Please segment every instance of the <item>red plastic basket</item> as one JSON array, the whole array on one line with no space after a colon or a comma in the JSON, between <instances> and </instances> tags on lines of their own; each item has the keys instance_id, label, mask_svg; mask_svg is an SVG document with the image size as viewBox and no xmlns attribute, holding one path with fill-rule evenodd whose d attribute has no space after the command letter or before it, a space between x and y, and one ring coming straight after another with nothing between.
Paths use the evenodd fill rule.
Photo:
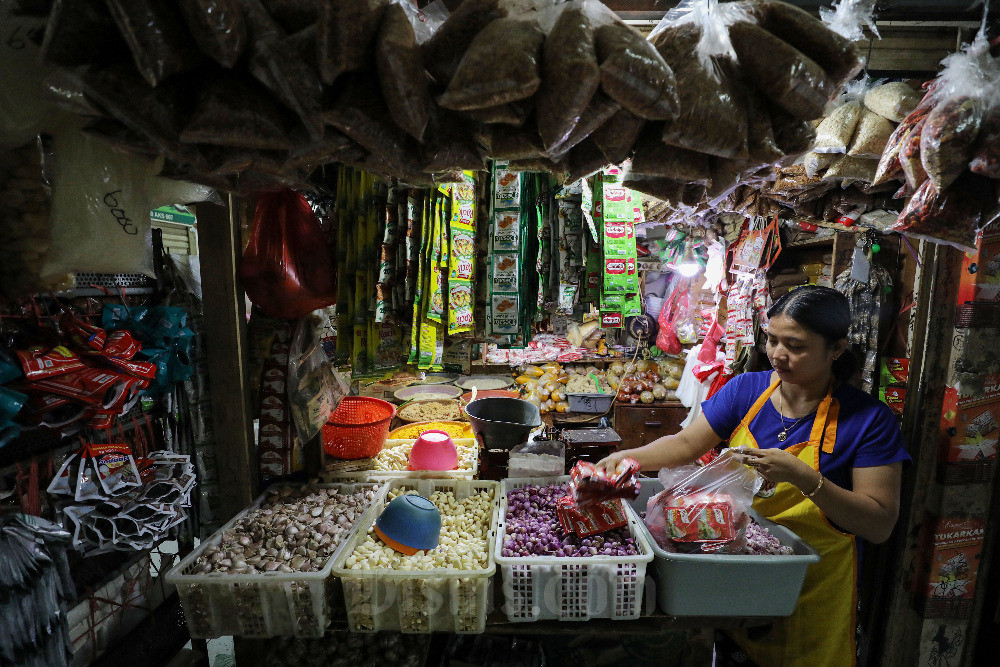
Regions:
<instances>
[{"instance_id":1,"label":"red plastic basket","mask_svg":"<svg viewBox=\"0 0 1000 667\"><path fill-rule=\"evenodd\" d=\"M382 450L389 430L390 423L396 412L395 406L387 401L375 398L351 396L343 398L322 430L324 451L329 455L341 459L357 459L374 457Z\"/></svg>"}]
</instances>

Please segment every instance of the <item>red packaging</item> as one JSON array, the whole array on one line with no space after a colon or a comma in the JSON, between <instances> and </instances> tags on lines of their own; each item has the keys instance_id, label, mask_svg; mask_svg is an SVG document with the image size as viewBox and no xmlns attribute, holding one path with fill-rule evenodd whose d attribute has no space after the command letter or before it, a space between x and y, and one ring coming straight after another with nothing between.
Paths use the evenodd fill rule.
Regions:
<instances>
[{"instance_id":1,"label":"red packaging","mask_svg":"<svg viewBox=\"0 0 1000 667\"><path fill-rule=\"evenodd\" d=\"M157 367L154 363L142 361L138 361L133 359L129 360L115 357L105 357L104 361L118 371L124 374L147 380L153 380L156 376Z\"/></svg>"},{"instance_id":2,"label":"red packaging","mask_svg":"<svg viewBox=\"0 0 1000 667\"><path fill-rule=\"evenodd\" d=\"M119 330L114 332L108 337L106 342L102 351L103 355L125 360L131 360L142 348L141 343L135 340L130 332L126 330Z\"/></svg>"},{"instance_id":3,"label":"red packaging","mask_svg":"<svg viewBox=\"0 0 1000 667\"><path fill-rule=\"evenodd\" d=\"M900 383L905 384L908 378L909 358L886 358L884 361L886 369L891 376L894 383Z\"/></svg>"},{"instance_id":4,"label":"red packaging","mask_svg":"<svg viewBox=\"0 0 1000 667\"><path fill-rule=\"evenodd\" d=\"M640 487L638 480L641 466L635 459L627 457L618 462L614 470L610 471L599 469L592 463L585 461L578 461L570 472L570 490L575 503L581 508L586 508L611 499L633 499L638 496Z\"/></svg>"},{"instance_id":5,"label":"red packaging","mask_svg":"<svg viewBox=\"0 0 1000 667\"><path fill-rule=\"evenodd\" d=\"M103 444L89 443L88 448L88 454L91 458L102 488L110 495L130 487L137 487L141 485L138 472L129 446L125 444Z\"/></svg>"},{"instance_id":6,"label":"red packaging","mask_svg":"<svg viewBox=\"0 0 1000 667\"><path fill-rule=\"evenodd\" d=\"M43 347L35 346L27 349L15 351L24 371L26 378L30 381L58 376L84 367L84 364L77 355L64 346L60 346L47 350Z\"/></svg>"},{"instance_id":7,"label":"red packaging","mask_svg":"<svg viewBox=\"0 0 1000 667\"><path fill-rule=\"evenodd\" d=\"M902 415L905 407L906 393L906 387L889 386L884 389L884 401L894 414L898 415Z\"/></svg>"},{"instance_id":8,"label":"red packaging","mask_svg":"<svg viewBox=\"0 0 1000 667\"><path fill-rule=\"evenodd\" d=\"M683 503L678 506L668 506L664 508L667 530L672 540L680 542L727 542L735 539L736 535L733 520L731 503L721 500L704 503L693 499L691 505Z\"/></svg>"},{"instance_id":9,"label":"red packaging","mask_svg":"<svg viewBox=\"0 0 1000 667\"><path fill-rule=\"evenodd\" d=\"M622 500L618 499L605 501L583 509L576 504L571 496L565 496L557 501L557 514L564 533L575 533L580 537L587 537L626 525L628 521Z\"/></svg>"},{"instance_id":10,"label":"red packaging","mask_svg":"<svg viewBox=\"0 0 1000 667\"><path fill-rule=\"evenodd\" d=\"M975 396L962 396L953 386L946 387L941 419L942 447L943 460L947 463L990 462L996 458L998 442L1000 438L1000 375L986 375L982 393Z\"/></svg>"},{"instance_id":11,"label":"red packaging","mask_svg":"<svg viewBox=\"0 0 1000 667\"><path fill-rule=\"evenodd\" d=\"M108 409L119 401L126 392L128 386L124 376L116 372L87 367L57 376L29 383L29 388L38 391L48 392L69 398L91 406Z\"/></svg>"},{"instance_id":12,"label":"red packaging","mask_svg":"<svg viewBox=\"0 0 1000 667\"><path fill-rule=\"evenodd\" d=\"M985 532L985 522L980 518L931 518L922 526L920 561L912 586L916 599L916 605L924 618L968 618L971 612Z\"/></svg>"},{"instance_id":13,"label":"red packaging","mask_svg":"<svg viewBox=\"0 0 1000 667\"><path fill-rule=\"evenodd\" d=\"M957 298L957 302L960 306L970 302L995 302L1000 300L1000 227L993 225L980 232L977 237L975 252L964 254Z\"/></svg>"},{"instance_id":14,"label":"red packaging","mask_svg":"<svg viewBox=\"0 0 1000 667\"><path fill-rule=\"evenodd\" d=\"M60 319L60 328L76 347L83 350L102 350L106 341L106 333L102 328L92 325L69 313L64 313Z\"/></svg>"}]
</instances>

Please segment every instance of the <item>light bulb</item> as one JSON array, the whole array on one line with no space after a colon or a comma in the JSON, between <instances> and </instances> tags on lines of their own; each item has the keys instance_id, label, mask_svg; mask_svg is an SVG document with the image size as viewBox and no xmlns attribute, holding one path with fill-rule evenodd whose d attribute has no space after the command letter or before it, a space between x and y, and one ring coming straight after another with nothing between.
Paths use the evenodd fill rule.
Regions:
<instances>
[{"instance_id":1,"label":"light bulb","mask_svg":"<svg viewBox=\"0 0 1000 667\"><path fill-rule=\"evenodd\" d=\"M699 273L702 267L696 262L685 262L677 266L677 272L683 276L689 278L693 277Z\"/></svg>"}]
</instances>

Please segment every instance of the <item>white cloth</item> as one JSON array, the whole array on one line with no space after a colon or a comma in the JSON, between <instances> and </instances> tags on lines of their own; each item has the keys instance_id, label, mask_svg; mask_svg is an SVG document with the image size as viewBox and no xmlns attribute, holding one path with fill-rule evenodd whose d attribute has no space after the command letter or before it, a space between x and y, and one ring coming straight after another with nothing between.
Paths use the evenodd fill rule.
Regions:
<instances>
[{"instance_id":1,"label":"white cloth","mask_svg":"<svg viewBox=\"0 0 1000 667\"><path fill-rule=\"evenodd\" d=\"M701 406L707 395L710 388L718 373L714 373L708 376L704 381L700 382L693 371L703 365L698 359L699 346L695 346L688 351L685 365L679 385L675 392L679 400L684 406L689 408L689 412L686 418L680 424L681 428L685 428L691 424L702 411Z\"/></svg>"}]
</instances>

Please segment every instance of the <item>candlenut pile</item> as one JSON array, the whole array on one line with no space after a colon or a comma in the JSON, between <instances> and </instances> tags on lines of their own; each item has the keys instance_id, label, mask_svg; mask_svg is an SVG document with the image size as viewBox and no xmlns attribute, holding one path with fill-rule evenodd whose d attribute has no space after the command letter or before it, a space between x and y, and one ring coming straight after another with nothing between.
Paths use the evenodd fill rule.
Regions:
<instances>
[{"instance_id":1,"label":"candlenut pile","mask_svg":"<svg viewBox=\"0 0 1000 667\"><path fill-rule=\"evenodd\" d=\"M315 572L322 569L376 495L379 486L369 485L349 493L340 493L338 489L303 486L297 489L285 487L271 491L261 506L240 519L230 528L225 530L221 542L208 548L196 561L196 571L211 574L254 574L272 572Z\"/></svg>"}]
</instances>

